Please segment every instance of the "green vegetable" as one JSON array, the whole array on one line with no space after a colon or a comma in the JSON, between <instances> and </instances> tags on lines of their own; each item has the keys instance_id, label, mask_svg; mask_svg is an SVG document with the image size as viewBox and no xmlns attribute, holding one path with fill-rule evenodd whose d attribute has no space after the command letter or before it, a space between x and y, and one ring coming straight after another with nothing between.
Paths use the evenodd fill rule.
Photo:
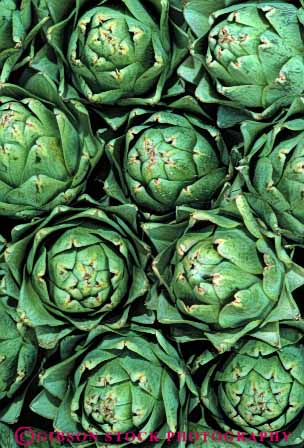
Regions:
<instances>
[{"instance_id":1,"label":"green vegetable","mask_svg":"<svg viewBox=\"0 0 304 448\"><path fill-rule=\"evenodd\" d=\"M304 231L304 0L0 0L0 448L14 448L18 445L75 448L111 448L138 445L144 448L225 448L302 448L304 439L303 253ZM26 429L18 440L18 428Z\"/></svg>"},{"instance_id":2,"label":"green vegetable","mask_svg":"<svg viewBox=\"0 0 304 448\"><path fill-rule=\"evenodd\" d=\"M235 434L239 431L243 431L248 434L253 433L258 437L262 432L269 433L265 441L272 446L276 446L270 439L269 435L277 431L289 434L288 444L282 446L302 446L303 411L304 407L304 386L303 375L304 363L303 326L299 325L300 331L296 328L282 327L279 334L279 345L273 345L273 340L269 342L252 338L243 341L238 345L227 356L212 354L205 352L196 361L194 371L197 370L196 379L201 384L200 391L200 400L205 409L206 414L212 417L223 431L228 431ZM268 337L266 331L263 336Z\"/></svg>"},{"instance_id":3,"label":"green vegetable","mask_svg":"<svg viewBox=\"0 0 304 448\"><path fill-rule=\"evenodd\" d=\"M38 351L37 348L37 343L32 330L26 327L21 319L19 319L15 309L6 303L3 297L0 296L0 392L0 422L8 423L12 424L17 422L22 409L29 382L33 377L35 370Z\"/></svg>"},{"instance_id":4,"label":"green vegetable","mask_svg":"<svg viewBox=\"0 0 304 448\"><path fill-rule=\"evenodd\" d=\"M12 240L5 253L6 269L6 294L18 299L18 311L27 324L35 328L40 345L46 348L53 348L57 342L75 329L85 332L104 322L119 326L123 325L127 318L131 304L137 299L143 301L149 285L144 271L149 255L149 248L137 238L134 232L136 228L136 212L133 206L103 207L94 207L86 202L80 208L58 207L46 218L32 224L26 224L16 227L12 235Z\"/></svg>"},{"instance_id":5,"label":"green vegetable","mask_svg":"<svg viewBox=\"0 0 304 448\"><path fill-rule=\"evenodd\" d=\"M227 159L227 151L226 146L218 130L192 115L183 115L165 111L158 112L153 114L137 108L133 113L128 125L128 130L126 134L111 141L106 147L108 156L114 168L110 173L104 187L108 195L112 196L122 202L126 202L129 195L131 201L136 203L141 210L159 214L168 213L175 210L176 205L187 204L204 208L228 176ZM135 123L139 116L141 123ZM114 169L118 175L113 177Z\"/></svg>"},{"instance_id":6,"label":"green vegetable","mask_svg":"<svg viewBox=\"0 0 304 448\"><path fill-rule=\"evenodd\" d=\"M2 423L0 423L0 440L1 446L4 446L8 448L18 448L18 446L16 442L15 441L13 431L11 431L10 427Z\"/></svg>"},{"instance_id":7,"label":"green vegetable","mask_svg":"<svg viewBox=\"0 0 304 448\"><path fill-rule=\"evenodd\" d=\"M56 98L57 104L51 104L31 96L27 91L17 86L5 83L0 90L0 144L1 150L0 191L0 215L8 216L12 218L26 219L49 212L57 205L70 203L84 190L89 175L102 154L103 150L103 142L94 136L91 129L89 116L83 105L77 103L69 104L69 109L62 103L59 97ZM41 89L45 97L54 86L46 80Z\"/></svg>"},{"instance_id":8,"label":"green vegetable","mask_svg":"<svg viewBox=\"0 0 304 448\"><path fill-rule=\"evenodd\" d=\"M112 104L117 103L121 105L138 104L153 104L159 101L166 82L186 53L187 35L177 23L181 16L180 8L170 8L169 0L149 0L143 3L138 0L118 0L114 3L108 0L90 2L85 0L79 5L72 1L68 0L63 7L61 3L53 4L52 0L36 2L41 15L49 13L51 20L47 32L48 43L53 47L58 57L59 64L63 64L67 73L64 82L66 86L70 85L69 74L72 83L79 93L93 103L102 104Z\"/></svg>"},{"instance_id":9,"label":"green vegetable","mask_svg":"<svg viewBox=\"0 0 304 448\"><path fill-rule=\"evenodd\" d=\"M304 130L304 119L293 117L272 127L268 124L260 128L255 122L246 122L242 125L244 140L244 150L245 156L240 162L238 169L242 178L245 182L244 191L250 191L246 196L251 206L255 211L275 232L283 234L288 238L298 241L303 241L304 208L303 203L304 165L304 146L303 142Z\"/></svg>"},{"instance_id":10,"label":"green vegetable","mask_svg":"<svg viewBox=\"0 0 304 448\"><path fill-rule=\"evenodd\" d=\"M187 3L185 16L197 39L193 43L193 55L195 62L188 60L180 70L181 76L197 85L196 96L203 102L220 104L225 107L220 110L219 120L225 126L234 120L241 121L246 113L256 120L272 115L291 103L303 94L304 67L303 58L303 10L291 2L282 1L240 2L219 2L218 10L206 0L200 2L194 1ZM231 112L232 107L240 110ZM201 18L201 28L198 26Z\"/></svg>"},{"instance_id":11,"label":"green vegetable","mask_svg":"<svg viewBox=\"0 0 304 448\"><path fill-rule=\"evenodd\" d=\"M161 295L157 305L158 319L164 323L192 324L196 328L200 328L208 339L221 351L230 347L242 336L252 329L268 322L291 319L296 320L300 318L300 312L290 292L302 285L304 280L303 269L293 263L288 254L281 246L280 240L262 229L254 219L244 198L238 197L237 202L240 214L239 218L232 219L221 210L201 211L180 207L178 212L182 219L189 218L179 230L182 234L174 244L161 242L160 247L164 248L157 257L153 266L155 273L168 292ZM144 226L152 241L163 238L164 225L153 223ZM168 293L171 298L173 305L168 300ZM175 238L171 230L171 241Z\"/></svg>"},{"instance_id":12,"label":"green vegetable","mask_svg":"<svg viewBox=\"0 0 304 448\"><path fill-rule=\"evenodd\" d=\"M142 442L149 436L150 432L158 431L160 440L164 438L167 431L183 430L187 424L185 419L186 393L189 387L195 394L196 391L186 366L172 345L156 330L143 328L138 331L111 333L100 330L83 345L79 345L78 352L63 361L48 368L41 376L40 381L43 389L31 404L31 409L44 417L52 420L55 428L60 431L91 431L102 436L106 433L114 433L141 432ZM118 441L120 447L125 440Z\"/></svg>"},{"instance_id":13,"label":"green vegetable","mask_svg":"<svg viewBox=\"0 0 304 448\"><path fill-rule=\"evenodd\" d=\"M0 81L5 82L13 71L21 67L30 60L32 49L28 49L34 38L41 28L46 22L46 18L42 17L38 23L35 23L32 4L32 0L0 0Z\"/></svg>"}]
</instances>

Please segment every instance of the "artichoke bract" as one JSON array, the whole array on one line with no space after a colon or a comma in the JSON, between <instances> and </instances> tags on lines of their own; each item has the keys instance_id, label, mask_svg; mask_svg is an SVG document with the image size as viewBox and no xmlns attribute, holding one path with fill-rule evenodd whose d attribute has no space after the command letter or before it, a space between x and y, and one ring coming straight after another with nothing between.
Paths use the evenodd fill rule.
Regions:
<instances>
[{"instance_id":1,"label":"artichoke bract","mask_svg":"<svg viewBox=\"0 0 304 448\"><path fill-rule=\"evenodd\" d=\"M161 283L166 286L168 293L177 309L170 304L164 293L158 303L158 317L161 322L172 323L190 324L193 318L195 328L201 328L207 338L220 350L224 350L253 328L275 320L289 319L296 320L300 318L300 312L290 292L304 283L303 270L292 262L288 255L280 245L280 240L264 234L250 213L249 207L242 196L236 200L240 211L239 219L232 219L222 210L202 211L180 207L178 213L188 216L183 234L174 242L169 243L160 253L155 260L153 268ZM162 225L158 231L156 222L143 226L153 241L155 229L162 235Z\"/></svg>"},{"instance_id":2,"label":"artichoke bract","mask_svg":"<svg viewBox=\"0 0 304 448\"><path fill-rule=\"evenodd\" d=\"M17 422L22 409L23 404L28 385L35 368L38 352L36 339L33 331L25 326L18 316L15 309L7 304L1 296L0 305L0 421L11 424Z\"/></svg>"},{"instance_id":3,"label":"artichoke bract","mask_svg":"<svg viewBox=\"0 0 304 448\"><path fill-rule=\"evenodd\" d=\"M169 33L170 24L169 17L169 1L149 0L144 4L138 0L119 0L115 2L108 0L90 2L86 0L81 2L81 7L75 6L75 2L67 1L63 10L60 4L56 5L50 0L46 0L42 6L38 5L38 9L49 11L52 17L56 16L58 23L49 26L47 33L48 40L61 60L72 74L72 83L81 94L90 101L99 104L137 104L154 103L159 102L165 83L174 69L186 52L187 37L183 30L177 25L172 25L172 34ZM63 35L68 41L67 48ZM180 46L183 40L184 47Z\"/></svg>"},{"instance_id":4,"label":"artichoke bract","mask_svg":"<svg viewBox=\"0 0 304 448\"><path fill-rule=\"evenodd\" d=\"M303 50L303 10L289 2L282 1L244 2L235 3L223 9L208 8L204 11L205 1L200 2L189 2L188 8L192 11L188 15L188 21L198 39L193 44L193 55L196 60L196 67L189 79L196 83L200 63L202 75L196 91L196 96L204 102L216 103L234 108L240 109L240 114L244 114L244 107L257 120L273 113L282 107L290 105L294 99L303 94L304 69ZM191 63L187 62L180 72L182 76L189 76L188 67ZM194 17L194 12L197 8L198 17L202 16L202 28L198 28L198 19ZM204 43L207 39L208 32L208 45L206 51ZM209 21L205 16L209 9L210 13ZM230 117L226 117L227 123Z\"/></svg>"},{"instance_id":5,"label":"artichoke bract","mask_svg":"<svg viewBox=\"0 0 304 448\"><path fill-rule=\"evenodd\" d=\"M18 301L18 312L27 324L35 328L40 345L46 348L52 348L61 339L75 329L82 331L89 331L103 321L118 307L119 315L116 320L122 324L127 318L130 306L138 297L144 299L144 295L148 288L148 281L144 271L149 255L149 250L145 244L141 242L135 234L136 213L132 205L103 208L88 207L86 203L84 208L57 207L46 219L37 223L20 225L14 228L11 242L5 251L7 296L14 296L9 291L20 291L14 294Z\"/></svg>"},{"instance_id":6,"label":"artichoke bract","mask_svg":"<svg viewBox=\"0 0 304 448\"><path fill-rule=\"evenodd\" d=\"M302 446L302 436L304 401L304 382L303 378L304 360L303 327L301 331L295 328L281 327L280 332L280 346L278 347L262 340L250 338L239 343L234 350L225 356L207 353L203 354L196 360L197 380L200 384L200 398L207 415L211 415L215 420L222 430L234 433L241 431L258 435L265 432L265 442L270 442L270 433L277 431L289 435L288 443L283 441L283 446Z\"/></svg>"},{"instance_id":7,"label":"artichoke bract","mask_svg":"<svg viewBox=\"0 0 304 448\"><path fill-rule=\"evenodd\" d=\"M18 446L14 438L14 434L10 427L2 423L0 423L0 442L2 446L6 446L8 448L17 448Z\"/></svg>"},{"instance_id":8,"label":"artichoke bract","mask_svg":"<svg viewBox=\"0 0 304 448\"><path fill-rule=\"evenodd\" d=\"M79 345L79 352L61 362L50 367L41 375L40 380L43 390L31 403L31 410L51 420L57 431L81 431L92 432L101 436L100 443L104 440L102 436L107 433L113 434L113 443L119 432L121 436L118 445L132 443L132 440L124 439L123 434L133 432L140 435L137 443L145 440L151 432L158 431L160 439L165 437L166 431L173 431L186 426L185 417L186 393L188 389L196 391L186 366L172 345L156 330L147 329L147 334L133 331L114 333L95 334L95 339L91 336L84 346Z\"/></svg>"},{"instance_id":9,"label":"artichoke bract","mask_svg":"<svg viewBox=\"0 0 304 448\"><path fill-rule=\"evenodd\" d=\"M244 145L244 156L239 162L238 170L245 183L244 191L249 191L246 196L251 206L264 221L270 227L276 232L281 234L290 239L302 242L304 233L304 214L303 197L304 175L304 119L293 117L272 126L268 124L261 128L253 122L246 122L242 125Z\"/></svg>"},{"instance_id":10,"label":"artichoke bract","mask_svg":"<svg viewBox=\"0 0 304 448\"><path fill-rule=\"evenodd\" d=\"M106 151L113 166L113 170L109 175L104 185L107 194L123 202L130 196L130 200L136 204L142 212L161 215L175 211L176 206L186 204L204 208L228 177L227 157L227 148L218 130L194 116L177 114L169 111L162 111L154 114L141 110L133 110L133 119L141 117L140 123L132 126L132 117L129 121L126 135L113 140L106 146ZM113 173L114 169L119 174L115 177Z\"/></svg>"},{"instance_id":11,"label":"artichoke bract","mask_svg":"<svg viewBox=\"0 0 304 448\"><path fill-rule=\"evenodd\" d=\"M68 109L61 109L55 104L50 104L37 98L32 98L26 90L10 84L3 84L0 93L0 215L18 219L26 219L49 212L57 205L70 203L83 191L90 173L101 156L103 151L103 142L94 135L91 129L90 120L87 112L83 105L75 103Z\"/></svg>"},{"instance_id":12,"label":"artichoke bract","mask_svg":"<svg viewBox=\"0 0 304 448\"><path fill-rule=\"evenodd\" d=\"M19 68L29 61L30 56L24 53L27 49L40 29L46 22L47 18L43 17L36 24L34 20L33 0L0 0L0 78L1 82L5 82L13 70Z\"/></svg>"}]
</instances>

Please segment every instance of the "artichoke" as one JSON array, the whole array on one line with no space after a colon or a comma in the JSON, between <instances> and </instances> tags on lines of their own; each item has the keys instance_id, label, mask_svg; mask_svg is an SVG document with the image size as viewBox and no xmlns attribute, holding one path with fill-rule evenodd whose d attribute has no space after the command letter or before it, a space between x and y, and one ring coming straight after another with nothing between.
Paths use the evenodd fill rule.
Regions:
<instances>
[{"instance_id":1,"label":"artichoke","mask_svg":"<svg viewBox=\"0 0 304 448\"><path fill-rule=\"evenodd\" d=\"M5 251L6 271L4 278L6 295L18 301L18 313L27 324L35 328L40 345L46 348L52 348L64 337L75 329L82 331L89 331L105 320L113 317L113 313L118 307L118 314L114 319L120 327L126 321L131 303L140 297L142 301L148 288L148 281L144 271L149 255L149 250L134 233L136 222L136 213L133 206L103 207L96 208L85 202L81 208L58 207L46 218L32 224L17 225L12 234L12 240Z\"/></svg>"},{"instance_id":2,"label":"artichoke","mask_svg":"<svg viewBox=\"0 0 304 448\"><path fill-rule=\"evenodd\" d=\"M128 331L116 333L99 331L83 345L79 345L78 352L44 371L40 378L40 382L43 389L31 404L31 410L53 421L54 426L57 430L75 432L81 431L92 432L99 435L102 442L106 433L121 434L121 439L116 442L127 441L122 434L133 432L141 435L137 443L146 439L152 433L157 431L160 439L165 437L166 432L186 427L185 414L186 397L185 393L188 388L197 393L186 366L172 346L157 330L143 328L139 331Z\"/></svg>"},{"instance_id":3,"label":"artichoke","mask_svg":"<svg viewBox=\"0 0 304 448\"><path fill-rule=\"evenodd\" d=\"M19 319L15 309L7 304L1 296L0 305L0 421L11 424L17 422L22 408L28 385L35 368L37 368L36 363L38 353L36 340L32 330L26 327L21 319Z\"/></svg>"},{"instance_id":4,"label":"artichoke","mask_svg":"<svg viewBox=\"0 0 304 448\"><path fill-rule=\"evenodd\" d=\"M113 167L118 173L115 178L112 170L104 185L106 193L122 202L126 202L128 198L138 206L141 211L160 215L167 213L174 212L177 205L188 204L199 207L206 206L212 197L228 176L227 158L227 150L224 142L217 129L204 123L194 116L177 114L167 111L163 111L152 114L147 111L139 110L134 110L128 125L128 132L124 135L113 140L106 145L106 150ZM141 122L136 125L132 123L132 116L134 120L141 116Z\"/></svg>"},{"instance_id":5,"label":"artichoke","mask_svg":"<svg viewBox=\"0 0 304 448\"><path fill-rule=\"evenodd\" d=\"M58 97L58 102L62 107L31 97L27 91L14 85L4 84L1 89L0 95L0 215L8 216L15 219L26 219L49 212L57 205L70 203L82 192L86 185L87 179L103 152L103 142L95 137L91 129L88 113L82 105L75 103L68 110ZM51 89L53 85L46 83L43 87Z\"/></svg>"},{"instance_id":6,"label":"artichoke","mask_svg":"<svg viewBox=\"0 0 304 448\"><path fill-rule=\"evenodd\" d=\"M272 446L277 446L271 444L270 433L279 432L284 432L289 435L288 442L282 440L283 446L302 446L302 436L304 401L304 383L303 379L304 359L303 328L299 330L291 327L281 327L280 332L279 347L263 340L249 338L241 342L226 356L205 352L196 361L195 367L197 380L200 385L200 399L207 415L211 415L221 429L235 434L240 431L259 435L264 433L266 441Z\"/></svg>"},{"instance_id":7,"label":"artichoke","mask_svg":"<svg viewBox=\"0 0 304 448\"><path fill-rule=\"evenodd\" d=\"M169 0L149 0L144 4L138 0L104 0L91 2L83 0L80 7L70 0L65 3L64 7L59 3L54 5L52 0L36 1L40 15L47 14L52 18L47 31L48 41L57 54L59 62L64 64L67 72L65 83L70 84L68 77L71 72L71 82L81 95L91 102L99 104L151 104L159 102L165 83L186 53L187 35L176 22L175 17L182 16L178 8L170 8ZM169 10L171 11L172 31L170 32ZM57 23L53 24L55 18Z\"/></svg>"},{"instance_id":8,"label":"artichoke","mask_svg":"<svg viewBox=\"0 0 304 448\"><path fill-rule=\"evenodd\" d=\"M0 0L0 81L5 83L12 71L24 65L30 58L30 54L24 54L40 29L46 22L48 18L42 17L36 24L34 19L33 0Z\"/></svg>"},{"instance_id":9,"label":"artichoke","mask_svg":"<svg viewBox=\"0 0 304 448\"><path fill-rule=\"evenodd\" d=\"M205 335L220 351L228 348L247 332L268 322L285 319L296 320L300 318L300 312L290 292L302 285L304 278L304 270L291 261L289 254L280 245L280 241L270 234L265 234L254 219L244 198L240 196L237 201L240 213L239 219L231 219L228 213L221 210L201 211L180 207L178 212L182 219L191 218L178 231L183 234L172 244L158 243L163 249L154 261L154 271L169 293L161 294L157 307L159 320L164 323L192 324L203 331ZM153 223L143 226L152 239L162 238L165 225ZM168 294L176 307L172 306L167 298ZM171 232L171 242L175 235Z\"/></svg>"},{"instance_id":10,"label":"artichoke","mask_svg":"<svg viewBox=\"0 0 304 448\"><path fill-rule=\"evenodd\" d=\"M223 6L227 4L226 8L216 10L205 1L199 2L190 2L186 16L197 38L193 45L193 55L195 59L195 64L189 59L179 71L182 76L197 85L196 95L201 101L213 103L240 109L236 114L242 119L244 115L244 108L257 120L272 114L283 107L290 105L294 99L303 94L304 67L303 54L303 11L291 2L284 1L238 2L218 2ZM220 116L220 121L227 124L230 120L231 108L223 112ZM198 25L198 19L195 15L195 10L202 21L201 30ZM210 16L207 22L206 12L210 12ZM208 44L206 41L208 32Z\"/></svg>"},{"instance_id":11,"label":"artichoke","mask_svg":"<svg viewBox=\"0 0 304 448\"><path fill-rule=\"evenodd\" d=\"M284 122L280 122L274 126L266 125L261 128L253 122L245 122L242 126L244 145L244 157L240 160L238 169L245 184L242 189L250 192L245 194L248 201L257 214L276 232L281 234L290 239L303 242L304 222L303 189L304 181L303 169L304 165L304 147L303 143L304 129L304 119L294 117Z\"/></svg>"}]
</instances>

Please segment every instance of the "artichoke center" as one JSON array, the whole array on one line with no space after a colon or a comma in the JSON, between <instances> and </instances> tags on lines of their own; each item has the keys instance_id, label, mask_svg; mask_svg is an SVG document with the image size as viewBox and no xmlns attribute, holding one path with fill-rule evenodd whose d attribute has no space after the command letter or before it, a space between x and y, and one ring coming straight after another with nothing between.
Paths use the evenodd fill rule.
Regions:
<instances>
[{"instance_id":1,"label":"artichoke center","mask_svg":"<svg viewBox=\"0 0 304 448\"><path fill-rule=\"evenodd\" d=\"M128 152L126 163L126 177L130 192L137 203L155 210L172 208L180 203L194 202L198 199L191 187L203 177L218 167L219 163L213 149L207 140L193 129L179 126L158 127L144 131L135 144ZM201 188L200 195L204 196ZM152 200L147 200L148 195Z\"/></svg>"},{"instance_id":2,"label":"artichoke center","mask_svg":"<svg viewBox=\"0 0 304 448\"><path fill-rule=\"evenodd\" d=\"M162 407L158 402L160 399L160 393L155 397L151 394L150 387L146 380L144 372L139 372L140 368L134 368L132 372L128 369L128 361L131 357L133 362L136 362L135 356L124 353L119 358L108 362L98 369L89 378L85 390L85 410L88 421L93 422L94 428L101 428L103 432L119 432L123 433L134 430L145 422L156 401L158 408L159 416L162 417L163 413ZM138 360L139 366L144 362ZM147 366L147 361L143 364Z\"/></svg>"},{"instance_id":3,"label":"artichoke center","mask_svg":"<svg viewBox=\"0 0 304 448\"><path fill-rule=\"evenodd\" d=\"M221 370L216 371L215 380L218 384L218 392L219 402L225 415L238 426L245 429L253 429L259 431L276 431L286 427L303 409L304 387L300 371L297 365L297 358L302 356L302 349L285 347L273 355L274 349L265 344L260 343L260 353L254 352L256 344L251 341L242 349L242 353L231 356Z\"/></svg>"},{"instance_id":4,"label":"artichoke center","mask_svg":"<svg viewBox=\"0 0 304 448\"><path fill-rule=\"evenodd\" d=\"M115 252L110 249L108 243L102 241L98 242L93 242L96 238L91 238L83 232L83 241L79 247L68 247L60 250L60 240L54 244L52 250L56 253L48 258L48 271L50 282L51 294L57 306L65 311L76 312L83 312L98 309L111 310L116 304L112 303L112 299L121 284L125 289L125 280L126 276L124 260ZM66 232L66 237L67 241L75 241L76 236L71 232ZM79 241L79 233L76 240Z\"/></svg>"},{"instance_id":5,"label":"artichoke center","mask_svg":"<svg viewBox=\"0 0 304 448\"><path fill-rule=\"evenodd\" d=\"M156 82L152 80L149 85L144 78L144 74L154 63L152 33L150 27L125 13L105 7L89 10L78 22L77 28L73 33L70 41L68 53L71 66L75 74L81 76L80 88L87 84L93 93L116 89L122 90L121 96L144 93Z\"/></svg>"}]
</instances>

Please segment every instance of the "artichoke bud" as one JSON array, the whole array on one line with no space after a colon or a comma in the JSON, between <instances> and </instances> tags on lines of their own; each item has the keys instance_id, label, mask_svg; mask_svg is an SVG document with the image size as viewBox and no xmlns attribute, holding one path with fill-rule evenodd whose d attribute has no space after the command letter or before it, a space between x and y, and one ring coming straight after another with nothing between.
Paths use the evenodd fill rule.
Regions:
<instances>
[{"instance_id":1,"label":"artichoke bud","mask_svg":"<svg viewBox=\"0 0 304 448\"><path fill-rule=\"evenodd\" d=\"M262 244L243 227L235 229L227 228L216 225L204 228L200 221L199 210L193 224L195 231L189 230L177 241L175 254L171 261L171 271L172 277L170 291L181 312L196 320L208 325L213 329L227 331L231 328L240 329L254 320L261 321L265 319L272 308L277 306L281 295L284 267L272 250L270 243L264 239ZM296 306L292 315L295 320L298 313ZM275 281L277 288L271 287ZM207 219L202 215L202 220Z\"/></svg>"},{"instance_id":2,"label":"artichoke bud","mask_svg":"<svg viewBox=\"0 0 304 448\"><path fill-rule=\"evenodd\" d=\"M223 361L220 355L204 377L201 386L201 399L203 404L210 412L222 428L233 432L242 430L256 434L263 432L270 433L274 431L292 431L293 424L297 425L297 417L303 413L304 405L304 384L302 372L304 367L303 344L296 341L300 339L291 337L286 345L279 349L272 347L268 343L253 339L241 343L237 350L228 354ZM208 397L212 387L214 399L211 403ZM293 329L287 329L286 334L298 333Z\"/></svg>"},{"instance_id":3,"label":"artichoke bud","mask_svg":"<svg viewBox=\"0 0 304 448\"><path fill-rule=\"evenodd\" d=\"M166 124L167 115L161 113L148 120L149 128L142 131L138 134L137 128L127 131L134 138L129 140L128 149L125 158L125 175L128 188L135 203L142 208L155 213L164 213L175 209L177 205L185 204L206 205L219 186L224 180L226 172L225 168L221 166L218 155L217 147L213 147L206 132L206 137L193 128L187 128L177 124L175 125Z\"/></svg>"},{"instance_id":4,"label":"artichoke bud","mask_svg":"<svg viewBox=\"0 0 304 448\"><path fill-rule=\"evenodd\" d=\"M45 105L41 101L28 98L21 100L6 97L2 97L2 103L0 109L0 195L1 209L0 214L14 218L21 217L36 216L52 209L58 204L71 202L84 188L83 171L89 173L97 160L93 159L102 151L102 144L96 141L92 145L92 153L95 157L89 157L85 145L87 130L82 129L81 122L77 130L67 116L62 112Z\"/></svg>"},{"instance_id":5,"label":"artichoke bud","mask_svg":"<svg viewBox=\"0 0 304 448\"><path fill-rule=\"evenodd\" d=\"M292 126L297 123L298 118L289 120L287 127L283 124L267 130L265 142L261 144L263 136L259 137L250 149L247 162L247 169L239 171L251 193L247 195L250 205L261 219L277 233L285 235L292 240L303 241L303 226L304 222L303 205L304 159L303 131Z\"/></svg>"},{"instance_id":6,"label":"artichoke bud","mask_svg":"<svg viewBox=\"0 0 304 448\"><path fill-rule=\"evenodd\" d=\"M203 46L196 45L196 51L205 59L207 69L216 84L216 90L230 101L232 107L246 107L252 114L256 113L255 118L260 120L258 112L270 109L273 105L277 107L289 105L296 96L302 95L303 89L304 66L303 61L303 26L300 20L299 9L290 2L279 1L268 5L256 3L241 4L237 10L231 12L231 7L221 9L217 14L211 17L207 52L202 50ZM201 98L205 94L198 88L197 97ZM219 97L214 93L212 102L217 102Z\"/></svg>"},{"instance_id":7,"label":"artichoke bud","mask_svg":"<svg viewBox=\"0 0 304 448\"><path fill-rule=\"evenodd\" d=\"M90 93L90 98L98 102L98 95L116 88L119 97L125 97L143 94L152 87L155 83L162 67L152 74L150 56L153 52L152 34L155 32L154 28L127 15L118 9L112 12L109 8L99 7L87 11L79 20L78 25L72 34L68 51L68 55L75 78L76 83L87 97ZM149 68L152 78L145 81L142 77ZM129 76L133 74L132 80ZM133 73L133 68L137 70Z\"/></svg>"},{"instance_id":8,"label":"artichoke bud","mask_svg":"<svg viewBox=\"0 0 304 448\"><path fill-rule=\"evenodd\" d=\"M131 233L126 237L127 222L124 223L120 217L121 227L118 223L116 215L111 212L107 213L105 209L90 208L81 209L65 207L57 207L45 221L40 220L38 229L29 225L30 234L25 239L21 238L16 244L23 246L23 258L26 268L25 272L20 264L21 271L15 283L15 263L11 255L6 257L8 274L0 279L4 284L9 277L11 288L4 291L8 297L18 298L19 325L27 325L39 330L37 335L39 342L43 347L52 348L58 343L58 336L50 337L48 329L54 324L60 327L59 338L66 336L67 327L71 331L76 328L82 331L89 331L108 319L114 324L121 319L121 314L129 312L130 304L137 299L144 296L149 286L144 270L149 254L148 247L139 240ZM10 247L10 252L14 247L14 242ZM142 264L139 264L139 256Z\"/></svg>"}]
</instances>

